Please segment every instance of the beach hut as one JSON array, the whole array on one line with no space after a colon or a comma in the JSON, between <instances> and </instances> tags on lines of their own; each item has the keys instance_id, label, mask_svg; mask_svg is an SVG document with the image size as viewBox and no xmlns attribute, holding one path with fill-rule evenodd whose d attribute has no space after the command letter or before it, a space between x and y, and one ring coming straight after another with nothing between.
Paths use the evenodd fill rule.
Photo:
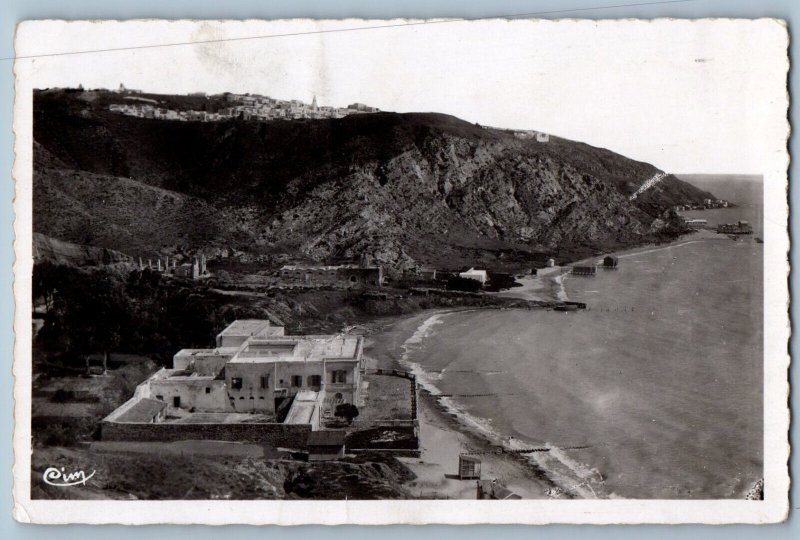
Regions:
<instances>
[{"instance_id":1,"label":"beach hut","mask_svg":"<svg viewBox=\"0 0 800 540\"><path fill-rule=\"evenodd\" d=\"M463 480L468 479L480 479L481 475L481 461L478 457L462 454L459 457L459 479Z\"/></svg>"},{"instance_id":2,"label":"beach hut","mask_svg":"<svg viewBox=\"0 0 800 540\"><path fill-rule=\"evenodd\" d=\"M482 500L488 499L497 500L521 500L520 496L501 485L495 480L478 480L477 485L477 499Z\"/></svg>"},{"instance_id":3,"label":"beach hut","mask_svg":"<svg viewBox=\"0 0 800 540\"><path fill-rule=\"evenodd\" d=\"M574 266L571 273L574 275L583 276L592 276L596 275L596 266Z\"/></svg>"},{"instance_id":4,"label":"beach hut","mask_svg":"<svg viewBox=\"0 0 800 540\"><path fill-rule=\"evenodd\" d=\"M618 258L614 256L609 255L604 257L603 262L603 267L606 268L616 268L618 264Z\"/></svg>"}]
</instances>

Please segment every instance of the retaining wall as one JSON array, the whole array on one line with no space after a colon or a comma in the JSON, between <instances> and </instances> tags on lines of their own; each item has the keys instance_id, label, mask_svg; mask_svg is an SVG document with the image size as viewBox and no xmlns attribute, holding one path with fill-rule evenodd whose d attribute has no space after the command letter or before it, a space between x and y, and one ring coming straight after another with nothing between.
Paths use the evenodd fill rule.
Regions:
<instances>
[{"instance_id":1,"label":"retaining wall","mask_svg":"<svg viewBox=\"0 0 800 540\"><path fill-rule=\"evenodd\" d=\"M102 422L101 427L101 438L105 441L156 441L203 440L237 441L264 444L274 447L304 448L311 429L309 424L290 425L274 423L249 423L227 424L219 423L187 424L165 423L130 423Z\"/></svg>"}]
</instances>

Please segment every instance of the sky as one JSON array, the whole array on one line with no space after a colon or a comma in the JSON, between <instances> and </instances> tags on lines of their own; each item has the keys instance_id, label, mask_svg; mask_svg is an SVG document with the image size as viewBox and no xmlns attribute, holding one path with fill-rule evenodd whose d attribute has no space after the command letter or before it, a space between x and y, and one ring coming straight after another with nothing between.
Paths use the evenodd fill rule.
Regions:
<instances>
[{"instance_id":1,"label":"sky","mask_svg":"<svg viewBox=\"0 0 800 540\"><path fill-rule=\"evenodd\" d=\"M406 21L292 21L165 22L24 22L17 31L16 56L263 36L270 38L21 59L16 63L37 88L74 86L116 88L119 84L153 93L226 92L256 93L283 99L317 100L320 105L343 106L356 101L396 112L432 111L446 113L483 125L538 130L610 149L673 173L723 173L762 174L789 131L785 120L786 36L785 27L772 20L654 21L501 20L408 25ZM362 28L397 24L390 28Z\"/></svg>"}]
</instances>

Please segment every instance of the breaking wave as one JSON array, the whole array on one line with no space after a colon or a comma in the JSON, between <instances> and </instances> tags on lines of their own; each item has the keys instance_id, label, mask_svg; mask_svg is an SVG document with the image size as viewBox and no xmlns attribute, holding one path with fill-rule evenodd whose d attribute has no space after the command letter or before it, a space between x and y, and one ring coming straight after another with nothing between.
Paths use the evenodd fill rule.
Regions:
<instances>
[{"instance_id":1,"label":"breaking wave","mask_svg":"<svg viewBox=\"0 0 800 540\"><path fill-rule=\"evenodd\" d=\"M472 429L492 442L511 452L519 452L532 448L531 444L498 432L492 424L491 419L477 417L466 412L448 395L443 395L435 383L443 378L444 373L463 372L468 370L457 370L449 371L445 368L440 371L426 371L420 363L414 361L412 357L423 350L425 340L436 332L436 327L443 323L445 314L434 314L423 321L409 338L401 345L402 353L399 362L415 375L418 385L436 398L442 407L468 429ZM616 497L604 490L604 477L599 471L584 464L568 455L567 450L547 442L544 446L546 451L531 452L526 455L527 459L539 469L544 471L563 491L582 498L595 498ZM562 275L555 279L563 285ZM486 374L502 373L488 370Z\"/></svg>"},{"instance_id":2,"label":"breaking wave","mask_svg":"<svg viewBox=\"0 0 800 540\"><path fill-rule=\"evenodd\" d=\"M561 273L552 280L558 285L558 289L556 293L558 300L563 301L570 301L565 288L564 283L567 277L567 273Z\"/></svg>"},{"instance_id":3,"label":"breaking wave","mask_svg":"<svg viewBox=\"0 0 800 540\"><path fill-rule=\"evenodd\" d=\"M432 334L435 330L435 326L442 324L442 318L443 314L434 314L423 321L411 336L405 341L401 347L402 351L400 362L412 372L416 377L418 384L428 391L432 394L437 395L441 393L432 382L434 377L441 379L443 372L436 375L426 372L420 364L411 360L411 355L422 348L424 340Z\"/></svg>"}]
</instances>

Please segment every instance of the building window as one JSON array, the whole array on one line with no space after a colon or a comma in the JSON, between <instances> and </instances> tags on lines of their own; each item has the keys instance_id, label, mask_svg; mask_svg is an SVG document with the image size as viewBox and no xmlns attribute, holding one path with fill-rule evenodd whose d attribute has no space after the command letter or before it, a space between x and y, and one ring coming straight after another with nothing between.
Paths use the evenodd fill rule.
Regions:
<instances>
[{"instance_id":1,"label":"building window","mask_svg":"<svg viewBox=\"0 0 800 540\"><path fill-rule=\"evenodd\" d=\"M180 407L181 401L180 396L174 396L173 399L173 407L178 408Z\"/></svg>"},{"instance_id":2,"label":"building window","mask_svg":"<svg viewBox=\"0 0 800 540\"><path fill-rule=\"evenodd\" d=\"M243 385L242 378L231 378L231 388L237 390L241 390Z\"/></svg>"},{"instance_id":3,"label":"building window","mask_svg":"<svg viewBox=\"0 0 800 540\"><path fill-rule=\"evenodd\" d=\"M346 383L346 370L334 370L331 374L332 377L331 380L332 383Z\"/></svg>"},{"instance_id":4,"label":"building window","mask_svg":"<svg viewBox=\"0 0 800 540\"><path fill-rule=\"evenodd\" d=\"M205 392L206 394L210 394L211 392L211 388L209 387L205 387Z\"/></svg>"},{"instance_id":5,"label":"building window","mask_svg":"<svg viewBox=\"0 0 800 540\"><path fill-rule=\"evenodd\" d=\"M308 378L308 386L311 387L317 388L321 387L321 376L317 375L310 375Z\"/></svg>"},{"instance_id":6,"label":"building window","mask_svg":"<svg viewBox=\"0 0 800 540\"><path fill-rule=\"evenodd\" d=\"M159 401L164 401L164 396L162 395L156 395L156 399L161 400Z\"/></svg>"},{"instance_id":7,"label":"building window","mask_svg":"<svg viewBox=\"0 0 800 540\"><path fill-rule=\"evenodd\" d=\"M267 389L269 386L269 375L265 375L267 376L261 376L260 379L260 387L263 389Z\"/></svg>"},{"instance_id":8,"label":"building window","mask_svg":"<svg viewBox=\"0 0 800 540\"><path fill-rule=\"evenodd\" d=\"M291 386L294 387L301 387L302 385L302 376L296 375L292 375L291 378Z\"/></svg>"}]
</instances>

